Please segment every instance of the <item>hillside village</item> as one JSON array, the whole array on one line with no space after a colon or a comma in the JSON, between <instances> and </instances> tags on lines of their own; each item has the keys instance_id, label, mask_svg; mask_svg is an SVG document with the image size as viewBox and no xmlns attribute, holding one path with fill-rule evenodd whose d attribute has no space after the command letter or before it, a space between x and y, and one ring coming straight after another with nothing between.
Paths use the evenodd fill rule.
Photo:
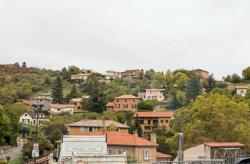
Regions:
<instances>
[{"instance_id":1,"label":"hillside village","mask_svg":"<svg viewBox=\"0 0 250 164\"><path fill-rule=\"evenodd\" d=\"M182 69L172 71L168 70L161 72L153 70L131 69L120 72L116 70L107 70L105 74L99 73L92 70L80 68L76 66L65 67L61 70L50 70L30 67L24 62L20 64L0 64L0 157L3 163L17 158L23 162L35 163L59 163L63 164L74 163L106 163L141 163L150 164L158 162L175 161L180 157L178 150L179 134L184 134L183 160L207 160L211 159L224 160L233 164L235 159L243 158L250 154L250 107L250 67L244 69L241 76L235 74L227 75L221 80L214 79L213 74L201 69L186 70ZM19 155L10 152L18 147ZM40 146L35 146L37 142Z\"/></svg>"}]
</instances>

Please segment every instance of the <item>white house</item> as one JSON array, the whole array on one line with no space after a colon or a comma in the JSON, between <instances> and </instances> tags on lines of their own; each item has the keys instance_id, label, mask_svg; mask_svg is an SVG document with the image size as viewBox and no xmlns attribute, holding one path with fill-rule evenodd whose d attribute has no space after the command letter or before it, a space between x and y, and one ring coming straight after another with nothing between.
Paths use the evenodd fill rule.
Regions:
<instances>
[{"instance_id":1,"label":"white house","mask_svg":"<svg viewBox=\"0 0 250 164\"><path fill-rule=\"evenodd\" d=\"M37 116L35 112L28 112L24 113L21 115L19 119L19 123L22 123L32 125L37 125ZM41 122L48 121L50 120L50 115L49 115L45 113L38 113L38 125L40 125L43 123Z\"/></svg>"},{"instance_id":2,"label":"white house","mask_svg":"<svg viewBox=\"0 0 250 164\"><path fill-rule=\"evenodd\" d=\"M165 98L163 92L164 94L164 89L146 89L145 92L140 92L138 93L138 97L144 100L156 100L160 102L164 101Z\"/></svg>"},{"instance_id":3,"label":"white house","mask_svg":"<svg viewBox=\"0 0 250 164\"><path fill-rule=\"evenodd\" d=\"M50 104L50 110L48 112L53 115L64 113L68 113L72 115L74 112L74 105L70 104Z\"/></svg>"},{"instance_id":4,"label":"white house","mask_svg":"<svg viewBox=\"0 0 250 164\"><path fill-rule=\"evenodd\" d=\"M205 142L205 143L195 146L185 150L184 153L184 161L195 160L204 160L219 159L227 161L228 164L234 164L237 159L240 158L244 158L246 155L246 147L245 145L238 142Z\"/></svg>"},{"instance_id":5,"label":"white house","mask_svg":"<svg viewBox=\"0 0 250 164\"><path fill-rule=\"evenodd\" d=\"M93 73L81 73L79 74L71 75L71 80L87 80L87 78Z\"/></svg>"},{"instance_id":6,"label":"white house","mask_svg":"<svg viewBox=\"0 0 250 164\"><path fill-rule=\"evenodd\" d=\"M105 76L105 77L107 80L121 78L121 72L119 72L111 70L107 70Z\"/></svg>"},{"instance_id":7,"label":"white house","mask_svg":"<svg viewBox=\"0 0 250 164\"><path fill-rule=\"evenodd\" d=\"M235 90L237 95L244 96L246 95L248 87L246 86L236 86Z\"/></svg>"},{"instance_id":8,"label":"white house","mask_svg":"<svg viewBox=\"0 0 250 164\"><path fill-rule=\"evenodd\" d=\"M127 156L124 152L124 154L114 155L109 155L108 152L107 144L107 140L105 135L101 135L103 136L63 136L62 141L58 148L58 163L70 164L75 163L99 163L120 164L125 164L127 160Z\"/></svg>"}]
</instances>

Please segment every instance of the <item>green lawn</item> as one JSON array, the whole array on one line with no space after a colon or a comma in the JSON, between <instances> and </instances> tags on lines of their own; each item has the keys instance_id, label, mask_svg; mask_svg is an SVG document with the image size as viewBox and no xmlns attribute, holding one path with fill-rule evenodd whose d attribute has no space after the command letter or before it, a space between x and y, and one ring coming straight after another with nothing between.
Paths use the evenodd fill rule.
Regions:
<instances>
[{"instance_id":1,"label":"green lawn","mask_svg":"<svg viewBox=\"0 0 250 164\"><path fill-rule=\"evenodd\" d=\"M25 164L25 160L24 162L23 157L20 157L9 161L8 164Z\"/></svg>"}]
</instances>

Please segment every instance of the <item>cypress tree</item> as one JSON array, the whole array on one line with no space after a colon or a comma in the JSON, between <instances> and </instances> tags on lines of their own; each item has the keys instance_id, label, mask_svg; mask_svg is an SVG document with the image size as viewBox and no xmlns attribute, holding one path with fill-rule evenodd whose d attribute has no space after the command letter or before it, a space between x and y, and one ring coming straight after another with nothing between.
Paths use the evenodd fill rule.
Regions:
<instances>
[{"instance_id":1,"label":"cypress tree","mask_svg":"<svg viewBox=\"0 0 250 164\"><path fill-rule=\"evenodd\" d=\"M201 93L201 88L200 81L197 77L193 76L189 79L189 80L186 91L186 103L190 103L190 102L195 100L197 96Z\"/></svg>"},{"instance_id":2,"label":"cypress tree","mask_svg":"<svg viewBox=\"0 0 250 164\"><path fill-rule=\"evenodd\" d=\"M52 89L53 102L56 103L62 103L63 101L63 87L62 80L60 75L59 74L56 78L56 79L53 84Z\"/></svg>"}]
</instances>

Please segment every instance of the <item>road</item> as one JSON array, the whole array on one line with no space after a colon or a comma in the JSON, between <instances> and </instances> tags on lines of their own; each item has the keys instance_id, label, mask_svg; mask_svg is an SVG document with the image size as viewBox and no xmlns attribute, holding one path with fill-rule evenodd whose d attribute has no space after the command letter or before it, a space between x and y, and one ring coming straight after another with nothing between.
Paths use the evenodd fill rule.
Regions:
<instances>
[{"instance_id":1,"label":"road","mask_svg":"<svg viewBox=\"0 0 250 164\"><path fill-rule=\"evenodd\" d=\"M1 152L0 150L0 158L4 158L9 157L12 159L14 159L18 157L22 156L22 149L24 144L23 140L18 138L17 141L18 141L17 144L18 146L14 148L9 149L9 150L3 151Z\"/></svg>"}]
</instances>

